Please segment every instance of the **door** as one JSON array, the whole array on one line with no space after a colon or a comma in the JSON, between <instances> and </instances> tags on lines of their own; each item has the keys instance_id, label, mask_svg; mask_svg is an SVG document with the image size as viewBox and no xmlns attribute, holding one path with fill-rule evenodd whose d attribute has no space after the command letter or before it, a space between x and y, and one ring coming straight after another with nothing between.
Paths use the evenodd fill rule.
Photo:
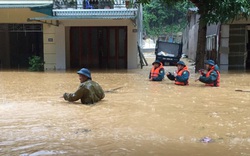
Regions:
<instances>
[{"instance_id":1,"label":"door","mask_svg":"<svg viewBox=\"0 0 250 156\"><path fill-rule=\"evenodd\" d=\"M89 68L112 69L127 69L127 27L71 27L70 32L70 62L71 68L80 68L84 67Z\"/></svg>"},{"instance_id":2,"label":"door","mask_svg":"<svg viewBox=\"0 0 250 156\"><path fill-rule=\"evenodd\" d=\"M250 69L250 30L246 31L248 32L248 38L247 49L247 53L246 66L247 69Z\"/></svg>"},{"instance_id":3,"label":"door","mask_svg":"<svg viewBox=\"0 0 250 156\"><path fill-rule=\"evenodd\" d=\"M0 61L1 67L6 68L17 69L21 68L24 69L28 69L29 65L29 57L30 57L34 55L41 57L43 60L43 26L40 24L2 24L0 27L4 27L4 29L0 34L0 38L1 43L0 50L2 50L0 56Z\"/></svg>"}]
</instances>

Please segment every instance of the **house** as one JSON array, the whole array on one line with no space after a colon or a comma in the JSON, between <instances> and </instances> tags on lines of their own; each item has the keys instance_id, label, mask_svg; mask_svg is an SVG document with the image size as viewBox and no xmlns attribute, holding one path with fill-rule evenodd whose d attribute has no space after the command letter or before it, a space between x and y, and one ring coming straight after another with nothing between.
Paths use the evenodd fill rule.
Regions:
<instances>
[{"instance_id":1,"label":"house","mask_svg":"<svg viewBox=\"0 0 250 156\"><path fill-rule=\"evenodd\" d=\"M222 70L235 69L250 69L250 20L244 19L240 19L229 23L217 24L212 24L207 26L207 37L206 35L207 40L206 47L206 59L211 59L215 60ZM188 12L188 25L184 32L183 45L183 51L190 59L195 60L196 54L198 33L198 29L199 25L198 22L200 17L197 13L197 8L191 8Z\"/></svg>"},{"instance_id":2,"label":"house","mask_svg":"<svg viewBox=\"0 0 250 156\"><path fill-rule=\"evenodd\" d=\"M137 43L141 44L142 24L142 10L141 5L136 4L133 0L126 1L122 0L33 0L0 0L0 62L1 68L5 69L26 68L28 65L28 58L34 54L43 58L45 63L44 70L64 70L84 67L102 69L133 69L138 67L138 54Z\"/></svg>"}]
</instances>

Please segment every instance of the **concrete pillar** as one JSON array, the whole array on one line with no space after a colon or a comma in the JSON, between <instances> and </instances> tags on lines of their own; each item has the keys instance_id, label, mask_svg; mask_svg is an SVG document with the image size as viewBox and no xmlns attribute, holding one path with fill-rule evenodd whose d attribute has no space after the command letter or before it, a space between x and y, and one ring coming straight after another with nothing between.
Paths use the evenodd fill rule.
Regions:
<instances>
[{"instance_id":1,"label":"concrete pillar","mask_svg":"<svg viewBox=\"0 0 250 156\"><path fill-rule=\"evenodd\" d=\"M138 35L137 28L135 27L131 24L132 25L128 25L128 30L127 28L128 34L127 38L128 42L127 48L128 50L128 57L127 68L130 69L134 69L138 67L138 56L137 41L138 41L137 38Z\"/></svg>"},{"instance_id":2,"label":"concrete pillar","mask_svg":"<svg viewBox=\"0 0 250 156\"><path fill-rule=\"evenodd\" d=\"M52 26L45 24L43 26L43 32L44 48L44 59L45 63L44 68L46 70L55 70L56 68L56 46L55 31L56 27L54 26Z\"/></svg>"},{"instance_id":3,"label":"concrete pillar","mask_svg":"<svg viewBox=\"0 0 250 156\"><path fill-rule=\"evenodd\" d=\"M226 70L227 72L229 64L229 63L228 59L229 60L229 32L229 25L221 25L221 31L220 46L219 50L220 58L220 69L225 71Z\"/></svg>"},{"instance_id":4,"label":"concrete pillar","mask_svg":"<svg viewBox=\"0 0 250 156\"><path fill-rule=\"evenodd\" d=\"M56 32L55 30L56 36L56 44L55 42L56 50L56 70L65 70L66 68L66 48L65 44L66 46L65 35L65 26L63 25L58 26L60 27L56 27Z\"/></svg>"}]
</instances>

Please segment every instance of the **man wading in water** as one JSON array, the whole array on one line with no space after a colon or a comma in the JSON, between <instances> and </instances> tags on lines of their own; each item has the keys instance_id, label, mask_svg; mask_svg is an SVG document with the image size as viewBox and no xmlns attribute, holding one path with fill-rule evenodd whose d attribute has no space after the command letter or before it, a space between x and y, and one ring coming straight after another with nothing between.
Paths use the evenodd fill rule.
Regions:
<instances>
[{"instance_id":1,"label":"man wading in water","mask_svg":"<svg viewBox=\"0 0 250 156\"><path fill-rule=\"evenodd\" d=\"M206 86L219 87L220 85L220 73L219 68L215 63L213 60L206 60L205 63L207 71L207 73L204 73L203 70L199 70L201 75L198 79L195 80L197 81L201 81L199 82L205 83Z\"/></svg>"},{"instance_id":2,"label":"man wading in water","mask_svg":"<svg viewBox=\"0 0 250 156\"><path fill-rule=\"evenodd\" d=\"M80 69L77 73L79 76L80 83L81 83L78 89L75 93L64 93L63 96L64 99L71 102L74 101L81 99L81 103L84 104L93 104L99 101L105 97L104 91L103 90L99 84L93 81L92 82L91 74L89 70L85 68Z\"/></svg>"}]
</instances>

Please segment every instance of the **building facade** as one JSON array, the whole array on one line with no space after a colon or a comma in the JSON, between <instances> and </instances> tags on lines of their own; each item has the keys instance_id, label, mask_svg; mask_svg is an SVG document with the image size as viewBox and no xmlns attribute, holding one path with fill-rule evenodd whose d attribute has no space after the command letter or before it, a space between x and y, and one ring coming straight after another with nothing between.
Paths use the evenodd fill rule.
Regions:
<instances>
[{"instance_id":1,"label":"building facade","mask_svg":"<svg viewBox=\"0 0 250 156\"><path fill-rule=\"evenodd\" d=\"M23 68L27 67L27 62L29 56L36 55L42 57L45 63L44 70L61 70L85 67L89 68L106 69L132 69L138 67L138 58L137 43L140 44L141 32L142 11L141 6L132 1L112 0L75 0L31 1L27 0L19 1L4 1L0 0L0 37L1 47L0 58L1 68Z\"/></svg>"},{"instance_id":2,"label":"building facade","mask_svg":"<svg viewBox=\"0 0 250 156\"><path fill-rule=\"evenodd\" d=\"M207 37L206 48L206 59L211 59L215 60L222 70L235 69L250 69L250 20L244 19L236 20L232 22L228 23L220 24L212 24L207 26L207 34L206 39ZM188 55L189 59L195 60L197 47L198 30L199 24L198 25L199 19L199 15L195 12L198 11L194 8L190 9L188 13L189 23L187 27L184 32L184 36L186 36L183 41L183 52Z\"/></svg>"}]
</instances>

